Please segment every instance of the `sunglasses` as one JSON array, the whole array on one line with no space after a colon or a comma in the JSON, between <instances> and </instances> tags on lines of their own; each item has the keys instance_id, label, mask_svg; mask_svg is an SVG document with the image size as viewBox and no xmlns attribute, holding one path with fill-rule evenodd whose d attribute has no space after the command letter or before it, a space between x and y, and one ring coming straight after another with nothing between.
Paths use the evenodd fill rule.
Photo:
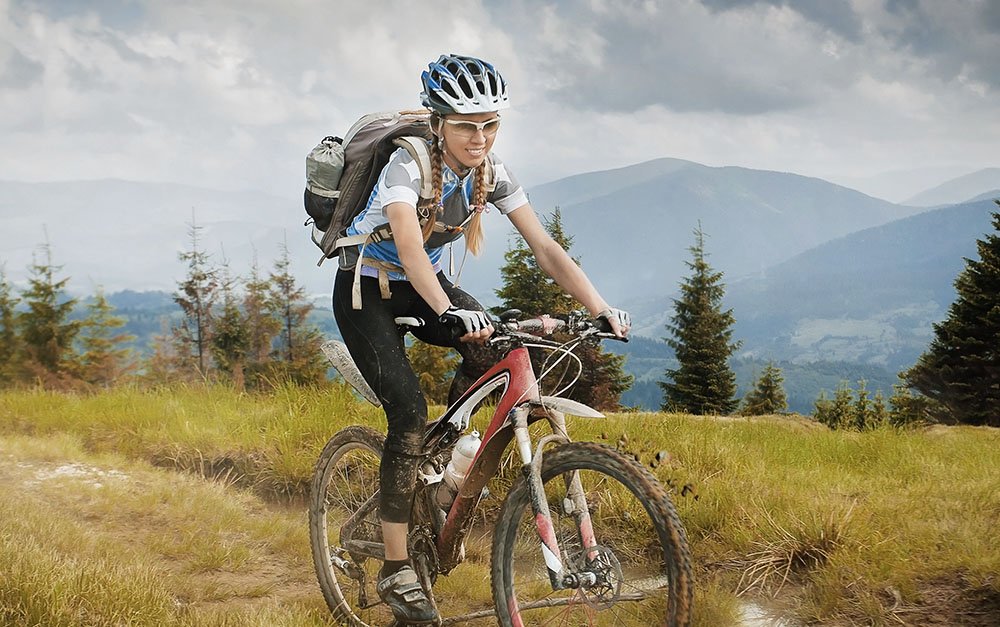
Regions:
<instances>
[{"instance_id":1,"label":"sunglasses","mask_svg":"<svg viewBox=\"0 0 1000 627\"><path fill-rule=\"evenodd\" d=\"M465 138L470 138L480 131L486 136L490 137L496 134L500 126L500 116L494 118L483 122L476 122L461 120L445 119L444 122L451 126L456 135Z\"/></svg>"}]
</instances>

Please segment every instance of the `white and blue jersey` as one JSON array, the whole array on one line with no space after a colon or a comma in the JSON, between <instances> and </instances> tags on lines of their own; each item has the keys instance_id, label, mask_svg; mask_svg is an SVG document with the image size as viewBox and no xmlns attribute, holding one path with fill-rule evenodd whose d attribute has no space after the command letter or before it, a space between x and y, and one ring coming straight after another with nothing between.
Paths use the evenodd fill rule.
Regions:
<instances>
[{"instance_id":1,"label":"white and blue jersey","mask_svg":"<svg viewBox=\"0 0 1000 627\"><path fill-rule=\"evenodd\" d=\"M403 202L417 210L421 182L418 164L406 149L398 148L382 171L364 210L355 218L346 230L348 236L370 233L389 222L383 208L395 202ZM463 179L444 163L442 176L443 186L442 201L443 209L439 209L435 220L449 226L462 225L472 213L471 204L475 189L476 170L470 171ZM506 166L491 152L488 157L492 162L496 187L487 197L487 201L505 215L528 202L526 194ZM402 266L394 241L369 242L364 248L364 257ZM436 272L441 270L441 259L445 245L461 235L434 232L425 244L425 249ZM342 269L350 269L356 262L359 246L341 257ZM361 274L367 276L377 276L377 269L362 265ZM389 272L389 280L407 280L403 273Z\"/></svg>"}]
</instances>

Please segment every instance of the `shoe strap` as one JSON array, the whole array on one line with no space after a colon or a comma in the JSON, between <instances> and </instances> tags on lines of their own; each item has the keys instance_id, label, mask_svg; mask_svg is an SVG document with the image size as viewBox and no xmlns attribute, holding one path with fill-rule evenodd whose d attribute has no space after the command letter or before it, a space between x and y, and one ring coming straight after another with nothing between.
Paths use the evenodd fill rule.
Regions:
<instances>
[{"instance_id":1,"label":"shoe strap","mask_svg":"<svg viewBox=\"0 0 1000 627\"><path fill-rule=\"evenodd\" d=\"M380 594L387 591L393 591L402 594L412 591L415 588L422 591L419 581L411 566L407 565L402 567L399 571L385 578L378 583L376 587Z\"/></svg>"}]
</instances>

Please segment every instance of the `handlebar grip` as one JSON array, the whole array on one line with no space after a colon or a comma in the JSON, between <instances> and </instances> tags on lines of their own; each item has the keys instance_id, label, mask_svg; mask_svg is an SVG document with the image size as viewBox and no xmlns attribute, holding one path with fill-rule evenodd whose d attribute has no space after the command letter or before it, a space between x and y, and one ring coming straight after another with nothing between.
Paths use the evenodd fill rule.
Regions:
<instances>
[{"instance_id":1,"label":"handlebar grip","mask_svg":"<svg viewBox=\"0 0 1000 627\"><path fill-rule=\"evenodd\" d=\"M612 333L613 331L610 323L607 318L600 317L595 319L594 320L594 325L600 333Z\"/></svg>"},{"instance_id":2,"label":"handlebar grip","mask_svg":"<svg viewBox=\"0 0 1000 627\"><path fill-rule=\"evenodd\" d=\"M628 343L630 338L626 337L621 337L614 335L610 322L607 318L599 317L594 320L594 327L598 330L602 337Z\"/></svg>"}]
</instances>

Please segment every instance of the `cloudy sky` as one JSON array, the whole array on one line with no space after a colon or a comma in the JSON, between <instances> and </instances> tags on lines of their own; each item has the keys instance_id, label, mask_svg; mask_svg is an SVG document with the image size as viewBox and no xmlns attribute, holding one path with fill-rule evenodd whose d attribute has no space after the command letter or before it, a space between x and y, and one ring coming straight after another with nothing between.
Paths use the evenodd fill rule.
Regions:
<instances>
[{"instance_id":1,"label":"cloudy sky","mask_svg":"<svg viewBox=\"0 0 1000 627\"><path fill-rule=\"evenodd\" d=\"M420 71L443 51L471 54L492 60L509 80L513 103L495 149L526 184L583 172L612 168L666 156L704 163L789 171L844 182L900 170L921 172L929 186L954 175L1000 164L1000 0L805 0L521 1L249 0L0 0L0 180L31 181L113 178L175 182L222 189L257 189L283 195L301 190L305 154L323 135L341 133L363 112L417 106Z\"/></svg>"}]
</instances>

